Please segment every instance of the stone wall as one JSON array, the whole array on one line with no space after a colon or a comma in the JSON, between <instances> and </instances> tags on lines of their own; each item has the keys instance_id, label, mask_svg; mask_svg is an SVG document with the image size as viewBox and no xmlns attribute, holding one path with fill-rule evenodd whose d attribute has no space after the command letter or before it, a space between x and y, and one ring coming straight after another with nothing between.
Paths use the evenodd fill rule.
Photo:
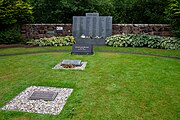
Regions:
<instances>
[{"instance_id":1,"label":"stone wall","mask_svg":"<svg viewBox=\"0 0 180 120\"><path fill-rule=\"evenodd\" d=\"M24 24L26 25L22 25L21 31L22 35L26 38L35 39L46 37L59 36L63 36L72 35L72 24ZM142 33L154 35L166 36L170 36L171 34L170 29L170 25L168 24L113 24L112 27L112 35L125 33L138 34Z\"/></svg>"},{"instance_id":2,"label":"stone wall","mask_svg":"<svg viewBox=\"0 0 180 120\"><path fill-rule=\"evenodd\" d=\"M46 37L48 38L54 36L63 36L72 35L72 24L24 24L23 26L22 24L21 30L22 36L26 38L35 39Z\"/></svg>"},{"instance_id":3,"label":"stone wall","mask_svg":"<svg viewBox=\"0 0 180 120\"><path fill-rule=\"evenodd\" d=\"M113 36L115 34L121 34L123 33L128 34L126 33L134 34L138 34L143 33L153 35L168 36L172 35L171 34L170 29L171 28L169 24L113 24L113 34L112 32Z\"/></svg>"}]
</instances>

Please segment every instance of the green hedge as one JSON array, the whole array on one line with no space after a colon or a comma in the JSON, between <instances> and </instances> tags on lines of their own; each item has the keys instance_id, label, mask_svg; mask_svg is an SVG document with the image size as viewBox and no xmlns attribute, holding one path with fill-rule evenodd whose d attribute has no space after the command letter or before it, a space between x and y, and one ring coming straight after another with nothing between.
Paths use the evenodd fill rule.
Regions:
<instances>
[{"instance_id":1,"label":"green hedge","mask_svg":"<svg viewBox=\"0 0 180 120\"><path fill-rule=\"evenodd\" d=\"M118 34L120 35L116 35L109 37L106 38L106 45L116 47L146 47L153 48L170 49L180 49L180 39L174 38L170 38L152 35L138 34Z\"/></svg>"},{"instance_id":2,"label":"green hedge","mask_svg":"<svg viewBox=\"0 0 180 120\"><path fill-rule=\"evenodd\" d=\"M46 38L42 38L34 40L32 40L26 43L33 45L44 46L70 46L74 44L75 42L75 40L73 36L67 36L65 37L56 37Z\"/></svg>"},{"instance_id":3,"label":"green hedge","mask_svg":"<svg viewBox=\"0 0 180 120\"><path fill-rule=\"evenodd\" d=\"M7 28L0 31L0 44L7 44L22 43L23 42L22 35L21 37L20 29L15 27L13 28Z\"/></svg>"}]
</instances>

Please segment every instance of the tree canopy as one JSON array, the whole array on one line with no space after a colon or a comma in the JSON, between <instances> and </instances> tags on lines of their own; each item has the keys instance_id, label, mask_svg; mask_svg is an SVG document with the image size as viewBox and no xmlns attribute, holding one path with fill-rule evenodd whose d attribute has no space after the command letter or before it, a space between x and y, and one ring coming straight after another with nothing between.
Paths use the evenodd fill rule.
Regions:
<instances>
[{"instance_id":1,"label":"tree canopy","mask_svg":"<svg viewBox=\"0 0 180 120\"><path fill-rule=\"evenodd\" d=\"M180 14L180 5L179 0L0 0L0 17L1 25L21 24L30 22L33 23L32 21L34 16L34 23L72 23L72 16L84 16L88 12L97 12L101 15L108 16L113 16L113 23L123 24L127 23L128 24L136 23L137 24L154 24L171 23L174 27L173 29L179 30L180 18L179 20Z\"/></svg>"},{"instance_id":2,"label":"tree canopy","mask_svg":"<svg viewBox=\"0 0 180 120\"><path fill-rule=\"evenodd\" d=\"M166 23L164 12L165 8L167 5L167 1L165 0L120 0L114 0L114 6L115 12L114 16L113 16L115 20L114 22L117 23L137 23L148 24L153 23L151 24L157 23L155 24L162 23Z\"/></svg>"},{"instance_id":3,"label":"tree canopy","mask_svg":"<svg viewBox=\"0 0 180 120\"><path fill-rule=\"evenodd\" d=\"M175 36L180 37L180 1L178 0L169 0L169 4L166 9L165 12L167 18L170 22L172 26L173 30L172 31L174 35Z\"/></svg>"},{"instance_id":4,"label":"tree canopy","mask_svg":"<svg viewBox=\"0 0 180 120\"><path fill-rule=\"evenodd\" d=\"M98 12L101 14L99 15L113 16L113 23L146 23L144 24L151 23L167 23L164 12L165 8L168 4L168 0L25 0L29 2L30 2L33 7L33 10L35 19L35 23L72 23L72 16L79 15L85 15L85 13L90 12Z\"/></svg>"},{"instance_id":5,"label":"tree canopy","mask_svg":"<svg viewBox=\"0 0 180 120\"><path fill-rule=\"evenodd\" d=\"M32 22L33 18L32 13L32 8L29 3L24 2L21 0L0 0L0 19L1 23L0 24L3 25L21 24L23 23Z\"/></svg>"}]
</instances>

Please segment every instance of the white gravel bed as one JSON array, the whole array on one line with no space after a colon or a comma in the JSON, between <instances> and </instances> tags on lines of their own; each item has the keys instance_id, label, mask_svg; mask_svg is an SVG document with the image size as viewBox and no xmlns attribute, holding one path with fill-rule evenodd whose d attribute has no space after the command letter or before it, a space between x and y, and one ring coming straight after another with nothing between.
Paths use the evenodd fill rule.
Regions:
<instances>
[{"instance_id":1,"label":"white gravel bed","mask_svg":"<svg viewBox=\"0 0 180 120\"><path fill-rule=\"evenodd\" d=\"M64 68L61 66L61 62L58 64L53 68L51 69L59 69L72 70L84 70L87 64L87 62L82 62L82 65L80 66L78 66L74 68Z\"/></svg>"},{"instance_id":2,"label":"white gravel bed","mask_svg":"<svg viewBox=\"0 0 180 120\"><path fill-rule=\"evenodd\" d=\"M38 113L43 114L47 114L58 115L60 113L64 106L69 95L72 93L73 89L65 88L46 87L43 86L31 86L27 88L22 92L14 98L11 101L1 108L1 110L13 110L27 112ZM28 99L32 94L35 91L49 91L56 92L58 93L54 101L35 100L30 100Z\"/></svg>"}]
</instances>

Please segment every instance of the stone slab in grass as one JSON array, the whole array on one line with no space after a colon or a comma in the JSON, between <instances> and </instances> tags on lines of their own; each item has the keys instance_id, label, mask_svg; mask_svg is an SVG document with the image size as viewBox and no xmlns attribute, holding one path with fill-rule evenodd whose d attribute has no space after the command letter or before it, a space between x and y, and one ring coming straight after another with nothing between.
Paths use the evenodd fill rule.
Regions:
<instances>
[{"instance_id":1,"label":"stone slab in grass","mask_svg":"<svg viewBox=\"0 0 180 120\"><path fill-rule=\"evenodd\" d=\"M61 63L61 65L71 64L75 66L81 66L82 62L81 60L63 60Z\"/></svg>"},{"instance_id":2,"label":"stone slab in grass","mask_svg":"<svg viewBox=\"0 0 180 120\"><path fill-rule=\"evenodd\" d=\"M40 100L40 99L48 101L53 101L56 97L58 93L57 92L47 91L34 91L33 93L29 98L29 100Z\"/></svg>"},{"instance_id":3,"label":"stone slab in grass","mask_svg":"<svg viewBox=\"0 0 180 120\"><path fill-rule=\"evenodd\" d=\"M69 95L72 93L73 89L67 88L57 88L53 87L35 86L30 86L14 98L11 101L1 108L1 110L13 110L17 111L28 112L44 114L48 114L57 115L60 113L64 106ZM39 99L35 100L31 100L30 98L33 94L36 91L40 91L57 93L57 96L53 99L55 100L50 101L46 99L47 100Z\"/></svg>"},{"instance_id":4,"label":"stone slab in grass","mask_svg":"<svg viewBox=\"0 0 180 120\"><path fill-rule=\"evenodd\" d=\"M53 68L51 69L59 69L72 70L84 70L87 64L87 62L81 62L82 65L80 66L76 66L73 68L65 68L63 67L61 62L59 63Z\"/></svg>"}]
</instances>

